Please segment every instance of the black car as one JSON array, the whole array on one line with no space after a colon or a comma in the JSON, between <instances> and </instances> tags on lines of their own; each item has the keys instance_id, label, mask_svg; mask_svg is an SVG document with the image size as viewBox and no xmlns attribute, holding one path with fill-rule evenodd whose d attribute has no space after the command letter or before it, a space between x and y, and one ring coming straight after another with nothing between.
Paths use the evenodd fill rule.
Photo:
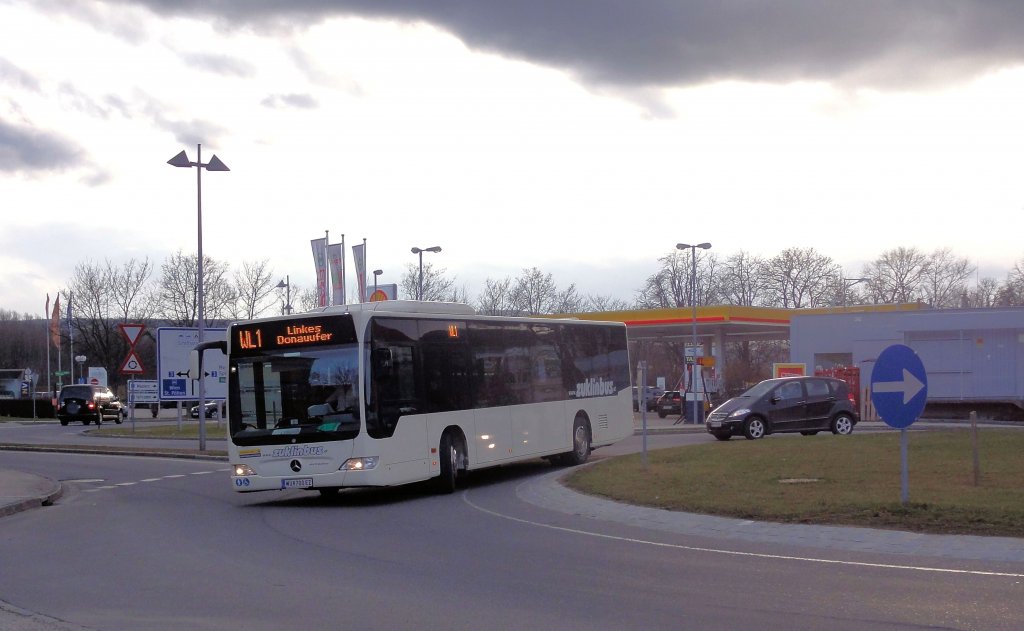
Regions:
<instances>
[{"instance_id":1,"label":"black car","mask_svg":"<svg viewBox=\"0 0 1024 631\"><path fill-rule=\"evenodd\" d=\"M223 418L225 415L225 406L224 402L210 401L205 402L206 413L204 414L204 418ZM191 418L199 419L199 405L191 406L189 414Z\"/></svg>"},{"instance_id":2,"label":"black car","mask_svg":"<svg viewBox=\"0 0 1024 631\"><path fill-rule=\"evenodd\" d=\"M94 421L98 426L105 420L112 420L119 424L123 421L122 403L110 389L105 386L85 384L63 386L59 394L56 415L61 424L65 426L72 421L80 421L86 425Z\"/></svg>"},{"instance_id":3,"label":"black car","mask_svg":"<svg viewBox=\"0 0 1024 631\"><path fill-rule=\"evenodd\" d=\"M838 435L849 435L860 418L847 383L836 378L818 377L787 377L762 381L737 397L730 399L712 411L705 422L707 431L720 440L727 440L733 436L744 436L748 439L757 439L772 433L799 432L804 435L813 435L826 430Z\"/></svg>"},{"instance_id":4,"label":"black car","mask_svg":"<svg viewBox=\"0 0 1024 631\"><path fill-rule=\"evenodd\" d=\"M657 399L656 408L659 418L664 418L671 414L677 416L682 415L682 396L679 390L670 390L665 392Z\"/></svg>"}]
</instances>

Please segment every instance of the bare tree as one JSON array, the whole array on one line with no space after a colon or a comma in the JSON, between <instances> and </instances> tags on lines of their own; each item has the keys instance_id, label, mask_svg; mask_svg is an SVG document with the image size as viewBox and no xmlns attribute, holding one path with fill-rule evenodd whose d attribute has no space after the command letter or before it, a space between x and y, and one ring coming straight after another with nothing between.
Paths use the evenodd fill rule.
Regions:
<instances>
[{"instance_id":1,"label":"bare tree","mask_svg":"<svg viewBox=\"0 0 1024 631\"><path fill-rule=\"evenodd\" d=\"M588 295L585 309L594 312L601 312L624 311L630 310L633 307L627 301L610 296Z\"/></svg>"},{"instance_id":2,"label":"bare tree","mask_svg":"<svg viewBox=\"0 0 1024 631\"><path fill-rule=\"evenodd\" d=\"M976 269L966 258L956 257L950 248L941 248L931 253L923 270L921 284L921 293L925 301L935 308L947 308L959 306L962 302L963 296L966 292L967 282Z\"/></svg>"},{"instance_id":3,"label":"bare tree","mask_svg":"<svg viewBox=\"0 0 1024 631\"><path fill-rule=\"evenodd\" d=\"M252 319L258 317L271 309L275 305L277 296L275 294L276 285L273 284L273 272L269 265L269 258L253 262L243 262L241 270L235 270L233 275L234 283L234 291L238 299L233 308L233 317L237 319Z\"/></svg>"},{"instance_id":4,"label":"bare tree","mask_svg":"<svg viewBox=\"0 0 1024 631\"><path fill-rule=\"evenodd\" d=\"M1008 274L1005 282L999 294L998 303L1002 306L1020 306L1024 305L1024 259L1019 259Z\"/></svg>"},{"instance_id":5,"label":"bare tree","mask_svg":"<svg viewBox=\"0 0 1024 631\"><path fill-rule=\"evenodd\" d=\"M580 295L577 290L575 284L571 284L565 289L557 292L552 303L550 313L565 314L573 314L582 312L587 310L588 300L585 296Z\"/></svg>"},{"instance_id":6,"label":"bare tree","mask_svg":"<svg viewBox=\"0 0 1024 631\"><path fill-rule=\"evenodd\" d=\"M762 258L741 251L727 258L719 276L718 294L728 304L744 306L753 306L761 304L765 291L764 267L765 263Z\"/></svg>"},{"instance_id":7,"label":"bare tree","mask_svg":"<svg viewBox=\"0 0 1024 631\"><path fill-rule=\"evenodd\" d=\"M450 278L446 276L446 268L435 268L433 264L428 262L423 265L422 287L423 293L422 299L426 301L460 301L465 299L465 290L460 291L456 285L454 277ZM408 264L399 284L403 297L407 299L415 299L418 294L420 279L420 270L418 265Z\"/></svg>"},{"instance_id":8,"label":"bare tree","mask_svg":"<svg viewBox=\"0 0 1024 631\"><path fill-rule=\"evenodd\" d=\"M830 281L841 275L841 268L829 257L821 254L812 248L787 248L764 264L762 268L767 295L774 306L785 308L801 308L823 306L829 304L829 293Z\"/></svg>"},{"instance_id":9,"label":"bare tree","mask_svg":"<svg viewBox=\"0 0 1024 631\"><path fill-rule=\"evenodd\" d=\"M319 295L316 288L300 288L292 286L292 302L299 312L308 312L319 308Z\"/></svg>"},{"instance_id":10,"label":"bare tree","mask_svg":"<svg viewBox=\"0 0 1024 631\"><path fill-rule=\"evenodd\" d=\"M517 312L521 314L533 315L553 313L560 294L550 273L545 274L535 267L523 271L514 281L514 298Z\"/></svg>"},{"instance_id":11,"label":"bare tree","mask_svg":"<svg viewBox=\"0 0 1024 631\"><path fill-rule=\"evenodd\" d=\"M691 305L691 279L694 262L689 251L675 250L671 254L658 258L661 268L646 280L643 288L638 292L636 303L639 308L679 307ZM718 299L718 281L717 277L718 259L715 253L697 249L696 254L696 295L693 301L697 304L711 304Z\"/></svg>"},{"instance_id":12,"label":"bare tree","mask_svg":"<svg viewBox=\"0 0 1024 631\"><path fill-rule=\"evenodd\" d=\"M154 303L149 283L153 268L149 259L138 260L133 258L119 266L107 260L102 264L87 261L77 265L66 291L62 292L66 313L69 303L72 316L70 336L74 341L76 353L88 357L90 365L105 367L113 381L122 359L126 356L128 345L116 326L131 321L138 322L148 320L154 314Z\"/></svg>"},{"instance_id":13,"label":"bare tree","mask_svg":"<svg viewBox=\"0 0 1024 631\"><path fill-rule=\"evenodd\" d=\"M516 309L513 283L511 277L506 277L500 280L486 279L483 290L476 301L476 309L479 313L487 315L502 315L507 316L516 315Z\"/></svg>"},{"instance_id":14,"label":"bare tree","mask_svg":"<svg viewBox=\"0 0 1024 631\"><path fill-rule=\"evenodd\" d=\"M197 278L198 258L196 254L186 255L180 250L162 263L159 284L160 309L164 318L178 326L195 326L198 316L197 287L196 282ZM227 319L230 315L230 306L236 301L236 295L227 280L227 265L204 255L203 269L204 303L204 318L207 325L218 319Z\"/></svg>"},{"instance_id":15,"label":"bare tree","mask_svg":"<svg viewBox=\"0 0 1024 631\"><path fill-rule=\"evenodd\" d=\"M884 252L874 261L864 266L862 276L869 278L866 291L872 302L886 304L915 302L921 295L921 286L928 264L928 258L925 254L913 247L899 247Z\"/></svg>"},{"instance_id":16,"label":"bare tree","mask_svg":"<svg viewBox=\"0 0 1024 631\"><path fill-rule=\"evenodd\" d=\"M961 306L967 308L986 308L998 306L1000 297L1001 287L996 279L989 277L983 277L978 280L976 286L964 292L961 301Z\"/></svg>"}]
</instances>

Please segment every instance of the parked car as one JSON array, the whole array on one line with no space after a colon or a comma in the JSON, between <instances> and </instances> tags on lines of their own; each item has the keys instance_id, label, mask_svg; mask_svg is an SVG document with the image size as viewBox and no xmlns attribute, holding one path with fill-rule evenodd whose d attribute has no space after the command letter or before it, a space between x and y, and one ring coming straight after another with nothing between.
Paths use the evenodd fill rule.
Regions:
<instances>
[{"instance_id":1,"label":"parked car","mask_svg":"<svg viewBox=\"0 0 1024 631\"><path fill-rule=\"evenodd\" d=\"M813 435L826 430L839 435L849 435L859 419L853 396L846 382L838 379L823 377L786 377L762 381L737 397L730 399L713 410L706 420L706 430L720 440L727 440L733 436L744 436L748 439L757 439L772 433L799 432L804 435Z\"/></svg>"},{"instance_id":2,"label":"parked car","mask_svg":"<svg viewBox=\"0 0 1024 631\"><path fill-rule=\"evenodd\" d=\"M682 415L682 396L679 390L670 390L665 392L657 399L656 408L659 417L664 418L671 414L678 415Z\"/></svg>"},{"instance_id":3,"label":"parked car","mask_svg":"<svg viewBox=\"0 0 1024 631\"><path fill-rule=\"evenodd\" d=\"M657 400L664 393L661 389L654 386L647 386L646 391L645 406L647 412L655 411L657 406ZM638 398L638 387L633 386L632 390L633 402L633 411L637 412L640 410Z\"/></svg>"},{"instance_id":4,"label":"parked car","mask_svg":"<svg viewBox=\"0 0 1024 631\"><path fill-rule=\"evenodd\" d=\"M206 411L205 418L223 418L225 414L225 406L224 402L212 401L206 401L205 404ZM189 413L191 418L199 419L199 404L191 407Z\"/></svg>"},{"instance_id":5,"label":"parked car","mask_svg":"<svg viewBox=\"0 0 1024 631\"><path fill-rule=\"evenodd\" d=\"M121 402L109 388L105 386L85 384L63 386L58 397L58 406L56 414L61 425L65 426L72 421L80 421L86 425L94 421L98 426L105 420L112 420L119 424L123 421L123 407Z\"/></svg>"}]
</instances>

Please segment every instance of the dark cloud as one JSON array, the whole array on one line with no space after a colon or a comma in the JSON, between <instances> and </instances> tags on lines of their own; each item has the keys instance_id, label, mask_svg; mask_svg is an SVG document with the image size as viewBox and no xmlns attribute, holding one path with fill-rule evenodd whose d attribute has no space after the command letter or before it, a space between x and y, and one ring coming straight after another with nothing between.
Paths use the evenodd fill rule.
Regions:
<instances>
[{"instance_id":1,"label":"dark cloud","mask_svg":"<svg viewBox=\"0 0 1024 631\"><path fill-rule=\"evenodd\" d=\"M37 79L11 62L3 58L0 58L0 84L37 93L40 91L40 85Z\"/></svg>"},{"instance_id":2,"label":"dark cloud","mask_svg":"<svg viewBox=\"0 0 1024 631\"><path fill-rule=\"evenodd\" d=\"M58 135L23 126L17 126L0 118L0 172L15 173L19 172L28 173L38 172L61 171L85 165L84 152L70 140Z\"/></svg>"},{"instance_id":3,"label":"dark cloud","mask_svg":"<svg viewBox=\"0 0 1024 631\"><path fill-rule=\"evenodd\" d=\"M425 21L454 33L472 47L567 70L594 84L632 88L684 86L718 78L773 82L800 80L838 81L858 85L899 86L904 84L963 79L991 69L1019 63L1024 57L1024 3L1014 0L374 0L120 0L145 5L157 13L169 15L193 14L226 25L246 25L262 28L290 25L297 28L327 17L348 15L405 21Z\"/></svg>"},{"instance_id":4,"label":"dark cloud","mask_svg":"<svg viewBox=\"0 0 1024 631\"><path fill-rule=\"evenodd\" d=\"M313 96L308 94L277 94L268 96L260 103L264 106L277 109L282 108L309 109L314 109L319 105Z\"/></svg>"}]
</instances>

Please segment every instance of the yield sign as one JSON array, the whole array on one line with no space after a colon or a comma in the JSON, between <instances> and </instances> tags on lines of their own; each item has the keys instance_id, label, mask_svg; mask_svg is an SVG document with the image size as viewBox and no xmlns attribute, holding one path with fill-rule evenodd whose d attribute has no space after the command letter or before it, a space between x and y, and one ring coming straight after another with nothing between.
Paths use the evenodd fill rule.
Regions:
<instances>
[{"instance_id":1,"label":"yield sign","mask_svg":"<svg viewBox=\"0 0 1024 631\"><path fill-rule=\"evenodd\" d=\"M130 347L134 347L145 326L141 324L117 324L125 338L128 340Z\"/></svg>"},{"instance_id":2,"label":"yield sign","mask_svg":"<svg viewBox=\"0 0 1024 631\"><path fill-rule=\"evenodd\" d=\"M128 355L122 364L120 370L121 374L140 374L144 372L144 369L139 358L134 351L130 351Z\"/></svg>"}]
</instances>

